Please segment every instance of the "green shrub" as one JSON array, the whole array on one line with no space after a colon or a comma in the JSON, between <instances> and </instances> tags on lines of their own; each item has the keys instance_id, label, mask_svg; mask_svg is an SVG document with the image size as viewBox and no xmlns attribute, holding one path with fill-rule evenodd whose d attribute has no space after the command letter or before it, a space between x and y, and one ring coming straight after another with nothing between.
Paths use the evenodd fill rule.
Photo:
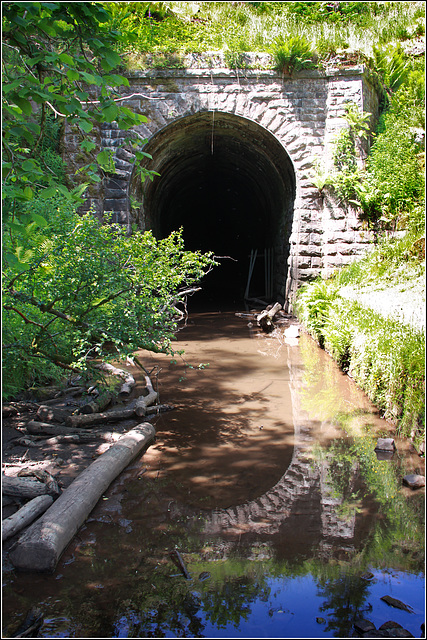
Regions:
<instances>
[{"instance_id":1,"label":"green shrub","mask_svg":"<svg viewBox=\"0 0 427 640\"><path fill-rule=\"evenodd\" d=\"M377 137L372 147L366 166L367 173L381 203L383 221L396 227L404 218L404 213L409 211L424 197L424 178L421 171L419 155L419 149L409 126L391 114L384 119L384 129Z\"/></svg>"},{"instance_id":2,"label":"green shrub","mask_svg":"<svg viewBox=\"0 0 427 640\"><path fill-rule=\"evenodd\" d=\"M68 200L57 198L42 200L35 196L32 207L43 206L48 225L42 229L34 228L32 221L12 238L4 237L5 249L19 252L21 272L5 267L3 279L3 391L9 397L21 389L52 375L53 370L85 372L90 366L90 358L108 355L104 353L105 342L114 345L116 358L143 348L154 351L170 351L176 328L175 305L182 287L190 286L200 280L207 269L214 264L209 255L185 251L181 234L177 232L162 240L156 240L150 232L135 232L129 237L125 228L115 224L101 225L92 211L82 217L75 213Z\"/></svg>"},{"instance_id":3,"label":"green shrub","mask_svg":"<svg viewBox=\"0 0 427 640\"><path fill-rule=\"evenodd\" d=\"M320 279L314 281L304 286L299 290L296 305L297 315L312 336L319 342L320 346L324 346L324 327L327 322L331 308L331 304L336 296L336 289L330 282L326 282Z\"/></svg>"},{"instance_id":4,"label":"green shrub","mask_svg":"<svg viewBox=\"0 0 427 640\"><path fill-rule=\"evenodd\" d=\"M276 40L272 48L272 52L276 70L288 75L290 75L295 71L315 67L314 59L315 55L310 42L303 36L291 36L287 38L281 37Z\"/></svg>"}]
</instances>

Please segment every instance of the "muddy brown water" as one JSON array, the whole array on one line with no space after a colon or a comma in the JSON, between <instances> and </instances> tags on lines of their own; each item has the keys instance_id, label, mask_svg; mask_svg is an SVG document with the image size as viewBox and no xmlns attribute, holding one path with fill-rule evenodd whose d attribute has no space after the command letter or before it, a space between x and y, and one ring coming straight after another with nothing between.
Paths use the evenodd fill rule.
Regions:
<instances>
[{"instance_id":1,"label":"muddy brown water","mask_svg":"<svg viewBox=\"0 0 427 640\"><path fill-rule=\"evenodd\" d=\"M397 441L398 449L391 459L379 460L374 450L377 435L389 435L391 426L381 418L364 394L304 332L299 339L285 339L282 328L266 336L233 312L193 313L177 336L176 348L186 352L181 356L139 354L157 384L161 402L173 404L176 409L152 419L157 431L156 442L127 468L112 485L64 553L53 575L15 574L4 554L3 589L3 636L11 637L31 606L39 606L45 614L39 637L349 637L358 618L369 618L377 628L391 618L418 638L424 615L423 535L424 491L414 492L401 486L401 476L408 472L424 473L423 462L405 442ZM400 599L412 608L412 612L390 608L380 597L387 595ZM185 579L175 551L179 552L191 579Z\"/></svg>"}]
</instances>

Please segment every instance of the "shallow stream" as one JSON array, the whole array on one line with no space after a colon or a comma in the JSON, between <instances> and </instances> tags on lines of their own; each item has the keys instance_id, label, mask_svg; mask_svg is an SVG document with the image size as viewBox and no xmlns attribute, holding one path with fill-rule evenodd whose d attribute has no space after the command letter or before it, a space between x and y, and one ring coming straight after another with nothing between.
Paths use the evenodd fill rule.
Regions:
<instances>
[{"instance_id":1,"label":"shallow stream","mask_svg":"<svg viewBox=\"0 0 427 640\"><path fill-rule=\"evenodd\" d=\"M118 637L296 638L352 637L356 619L368 619L378 628L389 619L399 623L415 637L422 637L420 625L424 620L424 490L413 491L402 486L403 474L416 472L424 474L420 459L407 444L396 439L397 450L391 458L379 459L374 450L377 437L390 435L390 425L381 418L362 392L305 333L298 339L285 339L281 328L269 335L261 334L233 312L191 314L187 326L178 333L176 348L185 350L184 356L140 355L158 385L161 403L172 403L176 409L153 419L157 432L156 442L117 478L67 549L52 575L17 574L6 565L3 574L3 637L12 636L31 606L39 606L45 614L39 637L103 638ZM404 602L412 611L391 607L380 598L387 595ZM179 556L191 578L185 578Z\"/></svg>"}]
</instances>

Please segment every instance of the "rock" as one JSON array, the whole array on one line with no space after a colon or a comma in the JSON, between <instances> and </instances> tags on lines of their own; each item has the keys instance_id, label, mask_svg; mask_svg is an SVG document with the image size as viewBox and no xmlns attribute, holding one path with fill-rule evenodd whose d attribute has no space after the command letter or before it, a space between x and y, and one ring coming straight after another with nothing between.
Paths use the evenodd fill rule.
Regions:
<instances>
[{"instance_id":1,"label":"rock","mask_svg":"<svg viewBox=\"0 0 427 640\"><path fill-rule=\"evenodd\" d=\"M417 489L421 488L425 486L425 477L420 475L414 474L409 474L403 477L403 483L412 489Z\"/></svg>"},{"instance_id":2,"label":"rock","mask_svg":"<svg viewBox=\"0 0 427 640\"><path fill-rule=\"evenodd\" d=\"M389 605L396 608L412 613L412 608L407 605L401 601L390 596L384 596L380 598Z\"/></svg>"},{"instance_id":3,"label":"rock","mask_svg":"<svg viewBox=\"0 0 427 640\"><path fill-rule=\"evenodd\" d=\"M392 620L386 622L379 627L379 630L391 629L395 629L399 628L402 629L403 627L398 623Z\"/></svg>"},{"instance_id":4,"label":"rock","mask_svg":"<svg viewBox=\"0 0 427 640\"><path fill-rule=\"evenodd\" d=\"M361 575L361 578L365 580L372 580L374 578L374 574L370 572L365 572L365 573Z\"/></svg>"},{"instance_id":5,"label":"rock","mask_svg":"<svg viewBox=\"0 0 427 640\"><path fill-rule=\"evenodd\" d=\"M285 337L288 338L298 338L299 336L299 327L296 325L290 325L284 332Z\"/></svg>"},{"instance_id":6,"label":"rock","mask_svg":"<svg viewBox=\"0 0 427 640\"><path fill-rule=\"evenodd\" d=\"M386 460L390 460L392 459L395 452L393 451L387 451L375 450L377 460L381 461Z\"/></svg>"},{"instance_id":7,"label":"rock","mask_svg":"<svg viewBox=\"0 0 427 640\"><path fill-rule=\"evenodd\" d=\"M368 632L363 633L361 637L366 638L405 638L414 637L410 632L405 629L401 628L396 628L394 629L372 630Z\"/></svg>"},{"instance_id":8,"label":"rock","mask_svg":"<svg viewBox=\"0 0 427 640\"><path fill-rule=\"evenodd\" d=\"M378 438L377 444L375 448L375 451L379 451L394 452L396 448L394 439L392 438Z\"/></svg>"},{"instance_id":9,"label":"rock","mask_svg":"<svg viewBox=\"0 0 427 640\"><path fill-rule=\"evenodd\" d=\"M363 634L371 631L375 631L376 629L375 625L370 621L366 619L360 619L356 621L355 621L353 626L358 632Z\"/></svg>"}]
</instances>

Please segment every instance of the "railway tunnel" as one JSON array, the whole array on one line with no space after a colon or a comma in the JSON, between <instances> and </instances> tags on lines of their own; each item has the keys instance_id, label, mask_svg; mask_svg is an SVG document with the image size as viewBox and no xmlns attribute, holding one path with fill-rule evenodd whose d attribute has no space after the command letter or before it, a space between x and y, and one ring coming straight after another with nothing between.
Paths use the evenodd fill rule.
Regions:
<instances>
[{"instance_id":1,"label":"railway tunnel","mask_svg":"<svg viewBox=\"0 0 427 640\"><path fill-rule=\"evenodd\" d=\"M139 214L141 228L152 229L155 237L162 238L182 227L186 250L213 251L221 263L202 281L203 292L196 295L199 302L240 303L245 297L277 298L283 300L295 193L295 175L292 163L284 147L269 131L249 119L219 111L204 111L191 116L182 117L157 132L143 149L153 157L145 166L161 175L142 183L135 174L131 182L131 194L143 204Z\"/></svg>"}]
</instances>

